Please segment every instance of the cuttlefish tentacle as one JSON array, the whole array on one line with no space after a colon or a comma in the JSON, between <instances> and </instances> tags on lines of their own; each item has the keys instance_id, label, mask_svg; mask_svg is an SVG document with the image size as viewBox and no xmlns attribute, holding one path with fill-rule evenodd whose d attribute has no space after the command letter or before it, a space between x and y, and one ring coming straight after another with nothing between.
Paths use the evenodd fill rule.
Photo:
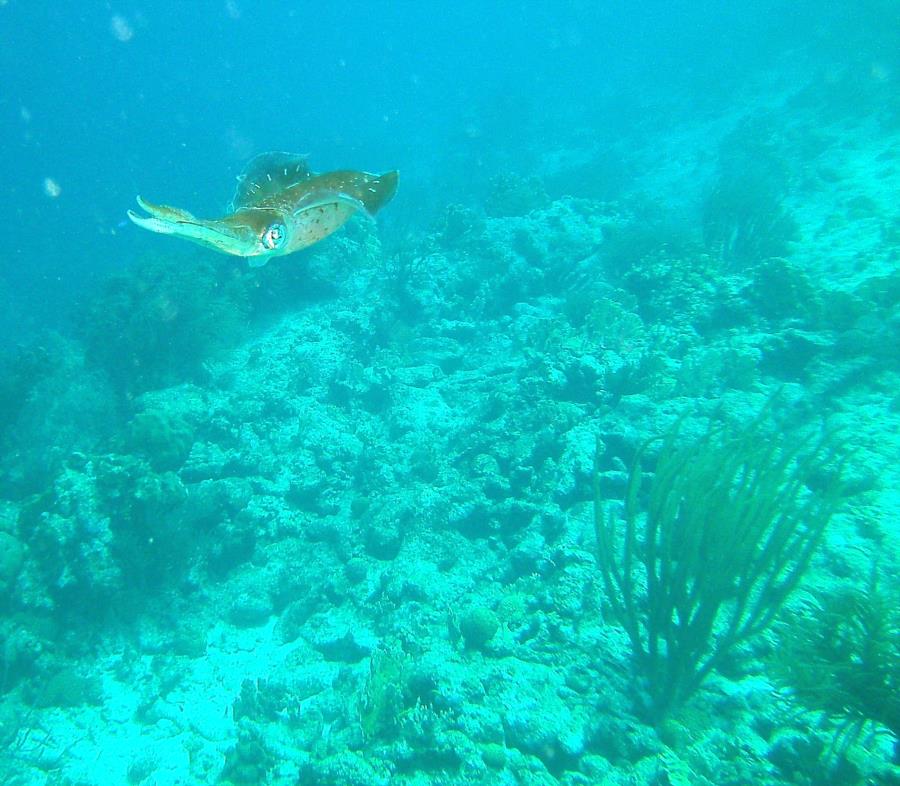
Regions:
<instances>
[{"instance_id":1,"label":"cuttlefish tentacle","mask_svg":"<svg viewBox=\"0 0 900 786\"><path fill-rule=\"evenodd\" d=\"M153 232L175 236L230 254L248 257L252 266L262 266L271 257L292 253L315 243L337 230L357 212L371 217L392 198L397 188L398 174L394 171L379 175L353 171L340 171L317 175L309 171L305 157L287 153L267 153L255 158L239 178L239 187L231 206L233 212L219 219L199 219L182 209L151 203L138 196L138 204L148 215L144 217L128 210L128 218L137 225Z\"/></svg>"},{"instance_id":2,"label":"cuttlefish tentacle","mask_svg":"<svg viewBox=\"0 0 900 786\"><path fill-rule=\"evenodd\" d=\"M141 208L155 218L163 221L172 222L184 221L185 222L196 222L197 219L192 214L185 210L164 205L157 205L137 196L137 203ZM132 211L128 212L133 215Z\"/></svg>"},{"instance_id":3,"label":"cuttlefish tentacle","mask_svg":"<svg viewBox=\"0 0 900 786\"><path fill-rule=\"evenodd\" d=\"M229 250L235 248L240 239L236 232L227 225L226 220L208 220L198 219L186 210L163 205L156 205L138 196L137 201L140 207L150 215L142 217L129 209L128 216L133 223L152 232L179 237L227 253L236 253Z\"/></svg>"}]
</instances>

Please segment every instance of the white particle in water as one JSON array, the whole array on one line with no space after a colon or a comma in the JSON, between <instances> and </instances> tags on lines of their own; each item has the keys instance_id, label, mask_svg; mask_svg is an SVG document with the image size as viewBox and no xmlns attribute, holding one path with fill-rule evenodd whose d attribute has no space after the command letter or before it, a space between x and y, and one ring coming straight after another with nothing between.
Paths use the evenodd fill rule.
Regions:
<instances>
[{"instance_id":1,"label":"white particle in water","mask_svg":"<svg viewBox=\"0 0 900 786\"><path fill-rule=\"evenodd\" d=\"M123 16L116 14L110 19L110 29L114 37L121 42L129 42L133 37L134 33L133 29L127 20Z\"/></svg>"},{"instance_id":2,"label":"white particle in water","mask_svg":"<svg viewBox=\"0 0 900 786\"><path fill-rule=\"evenodd\" d=\"M56 198L60 196L61 192L61 188L57 181L50 177L46 177L43 182L43 188L46 195L52 198Z\"/></svg>"}]
</instances>

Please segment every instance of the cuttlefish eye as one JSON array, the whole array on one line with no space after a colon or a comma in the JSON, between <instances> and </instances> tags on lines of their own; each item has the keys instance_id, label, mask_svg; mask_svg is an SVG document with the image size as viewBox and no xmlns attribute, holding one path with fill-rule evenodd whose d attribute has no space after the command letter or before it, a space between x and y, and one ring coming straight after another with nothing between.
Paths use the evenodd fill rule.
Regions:
<instances>
[{"instance_id":1,"label":"cuttlefish eye","mask_svg":"<svg viewBox=\"0 0 900 786\"><path fill-rule=\"evenodd\" d=\"M261 240L264 247L268 250L274 250L280 248L286 240L286 228L283 224L277 223L268 227L262 235Z\"/></svg>"}]
</instances>

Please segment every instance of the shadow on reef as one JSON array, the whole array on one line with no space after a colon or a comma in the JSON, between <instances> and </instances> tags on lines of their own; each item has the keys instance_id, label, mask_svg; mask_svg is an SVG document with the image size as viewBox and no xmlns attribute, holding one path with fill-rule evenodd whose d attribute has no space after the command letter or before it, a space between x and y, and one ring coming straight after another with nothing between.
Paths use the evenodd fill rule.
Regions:
<instances>
[{"instance_id":1,"label":"shadow on reef","mask_svg":"<svg viewBox=\"0 0 900 786\"><path fill-rule=\"evenodd\" d=\"M737 267L775 257L784 256L789 252L791 243L799 239L798 224L783 203L789 191L790 173L784 158L778 153L777 135L763 119L754 119L744 123L723 141L719 153L719 170L716 185L707 196L702 209L702 223L704 239L708 246L720 248L724 259Z\"/></svg>"},{"instance_id":2,"label":"shadow on reef","mask_svg":"<svg viewBox=\"0 0 900 786\"><path fill-rule=\"evenodd\" d=\"M129 397L145 391L205 378L204 364L247 337L250 323L269 319L297 305L334 296L337 290L332 281L344 279L366 249L367 228L349 227L342 238L333 240L325 250L312 251L301 259L282 260L263 268L250 270L241 262L223 261L198 252L145 257L126 270L113 273L81 301L73 316L77 337L83 342L86 361L106 373L116 390Z\"/></svg>"},{"instance_id":3,"label":"shadow on reef","mask_svg":"<svg viewBox=\"0 0 900 786\"><path fill-rule=\"evenodd\" d=\"M17 498L44 488L72 454L94 450L115 431L120 421L119 406L105 375L87 367L80 347L76 343L50 332L33 337L30 342L0 353L0 486L3 496Z\"/></svg>"},{"instance_id":4,"label":"shadow on reef","mask_svg":"<svg viewBox=\"0 0 900 786\"><path fill-rule=\"evenodd\" d=\"M247 286L235 268L218 265L199 255L189 260L172 257L146 259L126 271L113 274L82 302L75 316L77 332L83 342L87 361L106 372L116 389L128 395L197 378L204 362L217 350L229 346L244 334L250 309Z\"/></svg>"}]
</instances>

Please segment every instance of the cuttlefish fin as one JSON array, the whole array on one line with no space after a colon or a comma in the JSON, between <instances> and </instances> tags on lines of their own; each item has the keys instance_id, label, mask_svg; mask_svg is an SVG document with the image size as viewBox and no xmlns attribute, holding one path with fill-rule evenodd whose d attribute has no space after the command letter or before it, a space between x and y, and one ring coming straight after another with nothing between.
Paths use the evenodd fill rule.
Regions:
<instances>
[{"instance_id":1,"label":"cuttlefish fin","mask_svg":"<svg viewBox=\"0 0 900 786\"><path fill-rule=\"evenodd\" d=\"M273 197L308 180L314 176L310 169L306 155L278 152L271 152L258 155L247 164L237 179L239 183L228 209L233 212L241 208L260 206Z\"/></svg>"},{"instance_id":2,"label":"cuttlefish fin","mask_svg":"<svg viewBox=\"0 0 900 786\"><path fill-rule=\"evenodd\" d=\"M320 207L338 204L345 205L353 211L360 212L370 218L374 218L374 213L369 210L363 201L347 193L330 191L322 188L305 195L299 200L291 215L297 216L307 211Z\"/></svg>"},{"instance_id":3,"label":"cuttlefish fin","mask_svg":"<svg viewBox=\"0 0 900 786\"><path fill-rule=\"evenodd\" d=\"M356 184L356 190L352 192L364 205L367 213L372 216L393 198L397 190L399 178L399 173L396 169L379 175L372 175L365 172Z\"/></svg>"},{"instance_id":4,"label":"cuttlefish fin","mask_svg":"<svg viewBox=\"0 0 900 786\"><path fill-rule=\"evenodd\" d=\"M373 216L392 199L397 190L399 175L398 171L394 170L382 174L354 171L339 171L323 174L310 180L315 182L315 188L301 200L316 199L330 192L332 203L336 196L339 200L348 204L354 204L367 215Z\"/></svg>"}]
</instances>

